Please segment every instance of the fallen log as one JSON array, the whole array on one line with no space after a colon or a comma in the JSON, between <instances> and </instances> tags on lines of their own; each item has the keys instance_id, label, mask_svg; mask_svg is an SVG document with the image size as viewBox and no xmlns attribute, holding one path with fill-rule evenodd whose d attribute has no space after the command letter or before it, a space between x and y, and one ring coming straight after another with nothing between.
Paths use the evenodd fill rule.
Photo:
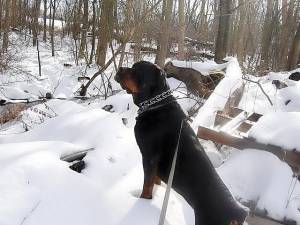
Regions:
<instances>
[{"instance_id":1,"label":"fallen log","mask_svg":"<svg viewBox=\"0 0 300 225\"><path fill-rule=\"evenodd\" d=\"M220 81L223 79L224 75L222 72L206 76L202 74L198 71L192 68L186 68L174 66L172 62L169 62L163 67L167 74L167 77L172 77L185 83L187 90L196 96L207 99Z\"/></svg>"},{"instance_id":2,"label":"fallen log","mask_svg":"<svg viewBox=\"0 0 300 225\"><path fill-rule=\"evenodd\" d=\"M206 140L210 140L214 142L236 148L241 150L250 149L254 149L266 151L274 154L281 160L287 163L297 175L300 175L300 150L292 149L287 150L283 149L279 146L268 144L259 143L253 139L244 137L242 138L236 137L224 132L220 132L207 128L199 126L198 129L197 136L202 139Z\"/></svg>"},{"instance_id":3,"label":"fallen log","mask_svg":"<svg viewBox=\"0 0 300 225\"><path fill-rule=\"evenodd\" d=\"M152 47L146 46L140 46L140 51L143 53L156 53L157 51L157 49ZM136 44L131 44L130 47L132 49L134 49L136 46Z\"/></svg>"},{"instance_id":4,"label":"fallen log","mask_svg":"<svg viewBox=\"0 0 300 225\"><path fill-rule=\"evenodd\" d=\"M214 43L212 42L205 42L194 39L187 37L186 36L184 40L186 45L189 45L194 46L198 49L200 50L205 49L207 49L212 50L214 46Z\"/></svg>"}]
</instances>

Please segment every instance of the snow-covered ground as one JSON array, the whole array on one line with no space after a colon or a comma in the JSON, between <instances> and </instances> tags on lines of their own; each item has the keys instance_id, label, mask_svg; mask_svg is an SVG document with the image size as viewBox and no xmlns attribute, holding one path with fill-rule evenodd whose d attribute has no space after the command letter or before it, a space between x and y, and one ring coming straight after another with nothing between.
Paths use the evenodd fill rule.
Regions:
<instances>
[{"instance_id":1,"label":"snow-covered ground","mask_svg":"<svg viewBox=\"0 0 300 225\"><path fill-rule=\"evenodd\" d=\"M165 185L156 186L153 200L138 199L143 183L143 172L140 153L133 134L137 107L133 104L131 96L122 91L105 100L101 98L84 101L75 101L54 99L24 110L19 118L0 127L0 225L57 225L61 224L84 225L131 225L135 224L152 225L157 224L164 195ZM211 142L201 141L222 178L237 199L243 203L251 204L256 211L265 211L268 216L278 220L291 219L300 224L300 187L289 166L270 153L254 150L238 151L231 148L229 155L218 152ZM27 76L23 73L15 74L11 71L0 75L0 99L21 98L36 99L47 92L51 92L56 97L73 97L81 84L76 77L84 75L90 76L98 70L94 64L89 68L82 63L77 66L73 63L72 50L68 46L68 39L64 43L56 53L56 57L52 58L46 45L41 44L42 77L38 77L37 61L35 47L24 48L24 58L17 67L31 74ZM246 83L244 94L240 107L250 112L256 112L265 114L248 134L265 143L273 142L288 148L299 148L300 143L297 137L299 133L300 95L300 83L287 80L289 73L274 73L259 80L273 102L272 107L255 83ZM198 113L191 125L196 129L198 125L212 126L216 111L223 108L229 95L244 82L236 59L231 58L226 68L226 75ZM194 220L192 208L176 193L172 191L167 214L167 225L194 225ZM89 148L95 148L85 156L86 168L79 174L69 169L68 163L61 161L61 156ZM221 68L212 61L201 63L192 63L176 62L181 65L191 66L196 64L196 69L203 71ZM289 83L289 87L277 91L271 80L280 79ZM101 95L100 77L89 90L89 95ZM195 104L195 100L185 99L178 100L186 112ZM173 79L167 79L172 88L178 87L179 82ZM112 113L101 110L104 105L113 105ZM121 89L112 79L111 84L114 90ZM113 64L107 71L107 75L114 74ZM132 61L130 58L123 66L131 65ZM63 63L70 63L72 67L65 67ZM30 131L24 132L24 123ZM45 112L47 116L40 115L39 111ZM150 56L144 59L154 61ZM180 91L173 94L180 97ZM259 79L249 75L250 79ZM123 123L125 117L128 123Z\"/></svg>"}]
</instances>

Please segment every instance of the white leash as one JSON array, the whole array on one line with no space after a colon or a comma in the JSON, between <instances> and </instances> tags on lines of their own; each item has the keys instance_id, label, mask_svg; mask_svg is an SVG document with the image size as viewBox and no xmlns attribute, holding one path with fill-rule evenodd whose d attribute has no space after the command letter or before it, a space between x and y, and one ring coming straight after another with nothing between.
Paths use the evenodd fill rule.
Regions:
<instances>
[{"instance_id":1,"label":"white leash","mask_svg":"<svg viewBox=\"0 0 300 225\"><path fill-rule=\"evenodd\" d=\"M170 172L169 176L166 190L164 198L161 212L159 220L159 224L157 225L163 225L165 220L166 213L169 199L171 187L172 186L175 169L177 157L178 149L180 141L182 126L183 126L184 118L181 122L181 124L178 139L174 155Z\"/></svg>"}]
</instances>

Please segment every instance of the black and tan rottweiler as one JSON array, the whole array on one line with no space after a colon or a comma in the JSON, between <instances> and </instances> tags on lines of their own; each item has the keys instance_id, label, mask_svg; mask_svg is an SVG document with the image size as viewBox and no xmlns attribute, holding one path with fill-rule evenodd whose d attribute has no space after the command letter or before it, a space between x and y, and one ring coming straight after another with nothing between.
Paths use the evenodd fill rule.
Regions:
<instances>
[{"instance_id":1,"label":"black and tan rottweiler","mask_svg":"<svg viewBox=\"0 0 300 225\"><path fill-rule=\"evenodd\" d=\"M184 121L178 151L178 155L172 188L184 197L189 204L193 207L195 214L195 225L242 225L247 215L247 211L241 207L234 199L229 191L216 172L188 122ZM140 111L140 113L136 119L136 124L134 129L136 140L142 154L144 173L144 184L141 198L151 199L154 184L160 179L167 183L168 178L179 134L181 122L186 117L180 106L172 95L164 95L164 97L156 99L154 104L146 104ZM136 62L131 68L120 68L115 77L115 79L128 93L132 94L134 103L138 106L143 102L153 98L169 90L164 71L154 64L144 61Z\"/></svg>"}]
</instances>

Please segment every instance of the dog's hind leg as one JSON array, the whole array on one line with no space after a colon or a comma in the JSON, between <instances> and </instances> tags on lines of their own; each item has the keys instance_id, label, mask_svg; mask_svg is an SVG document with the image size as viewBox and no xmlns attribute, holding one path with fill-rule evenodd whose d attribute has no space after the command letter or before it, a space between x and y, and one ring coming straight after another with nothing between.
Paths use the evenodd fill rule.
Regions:
<instances>
[{"instance_id":1,"label":"dog's hind leg","mask_svg":"<svg viewBox=\"0 0 300 225\"><path fill-rule=\"evenodd\" d=\"M157 185L161 185L161 178L157 176L155 178L155 184Z\"/></svg>"},{"instance_id":2,"label":"dog's hind leg","mask_svg":"<svg viewBox=\"0 0 300 225\"><path fill-rule=\"evenodd\" d=\"M211 224L207 224L207 223L206 219L205 219L203 214L201 210L201 209L194 208L196 209L194 209L195 219L195 225L209 225Z\"/></svg>"}]
</instances>

